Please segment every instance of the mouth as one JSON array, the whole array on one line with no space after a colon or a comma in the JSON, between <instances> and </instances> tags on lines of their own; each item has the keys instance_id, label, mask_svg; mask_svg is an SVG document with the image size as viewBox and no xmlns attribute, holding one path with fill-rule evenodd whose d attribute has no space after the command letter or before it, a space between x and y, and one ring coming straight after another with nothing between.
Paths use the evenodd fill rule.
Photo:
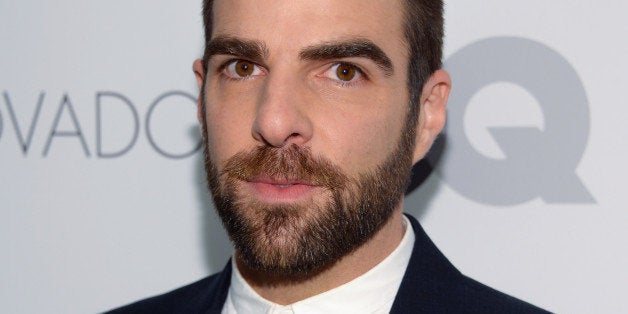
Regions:
<instances>
[{"instance_id":1,"label":"mouth","mask_svg":"<svg viewBox=\"0 0 628 314\"><path fill-rule=\"evenodd\" d=\"M261 200L271 203L278 202L292 202L304 199L313 193L313 192L320 187L311 183L296 179L279 179L266 176L257 176L245 181L246 185L250 187L254 195Z\"/></svg>"}]
</instances>

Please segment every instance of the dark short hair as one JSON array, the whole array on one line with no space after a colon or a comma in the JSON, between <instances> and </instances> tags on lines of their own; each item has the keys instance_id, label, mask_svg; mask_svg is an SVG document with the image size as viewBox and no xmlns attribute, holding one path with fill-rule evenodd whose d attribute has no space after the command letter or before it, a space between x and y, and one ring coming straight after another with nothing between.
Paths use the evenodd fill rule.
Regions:
<instances>
[{"instance_id":1,"label":"dark short hair","mask_svg":"<svg viewBox=\"0 0 628 314\"><path fill-rule=\"evenodd\" d=\"M406 10L404 31L409 50L408 85L410 104L410 117L415 118L419 112L419 99L423 86L432 73L441 68L442 64L443 26L444 22L443 13L443 0L401 0L406 2ZM203 0L203 15L205 39L205 51L202 65L207 66L207 44L211 40L213 27L213 0Z\"/></svg>"}]
</instances>

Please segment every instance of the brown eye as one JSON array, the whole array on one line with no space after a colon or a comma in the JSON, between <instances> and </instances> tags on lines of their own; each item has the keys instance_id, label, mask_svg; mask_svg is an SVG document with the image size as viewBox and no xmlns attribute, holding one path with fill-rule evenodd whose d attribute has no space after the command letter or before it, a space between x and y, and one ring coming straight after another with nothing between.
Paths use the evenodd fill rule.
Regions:
<instances>
[{"instance_id":1,"label":"brown eye","mask_svg":"<svg viewBox=\"0 0 628 314\"><path fill-rule=\"evenodd\" d=\"M242 60L235 62L235 72L241 77L245 77L249 76L253 74L254 68L254 64L250 62Z\"/></svg>"},{"instance_id":2,"label":"brown eye","mask_svg":"<svg viewBox=\"0 0 628 314\"><path fill-rule=\"evenodd\" d=\"M355 66L348 64L342 63L337 66L336 73L337 77L342 81L351 81L356 75L356 70Z\"/></svg>"}]
</instances>

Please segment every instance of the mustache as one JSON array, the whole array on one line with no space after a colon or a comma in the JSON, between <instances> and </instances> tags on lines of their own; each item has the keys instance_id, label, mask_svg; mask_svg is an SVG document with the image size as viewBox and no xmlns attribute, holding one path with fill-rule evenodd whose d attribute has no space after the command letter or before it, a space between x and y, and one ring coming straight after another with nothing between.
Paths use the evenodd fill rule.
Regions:
<instances>
[{"instance_id":1,"label":"mustache","mask_svg":"<svg viewBox=\"0 0 628 314\"><path fill-rule=\"evenodd\" d=\"M295 181L303 183L327 188L331 190L342 189L348 184L349 178L339 167L323 156L314 156L309 148L303 147L296 144L291 144L285 147L260 146L248 151L239 152L227 160L224 168L221 172L221 176L226 176L228 180L236 179L244 181L248 181L258 176L267 176L275 180Z\"/></svg>"}]
</instances>

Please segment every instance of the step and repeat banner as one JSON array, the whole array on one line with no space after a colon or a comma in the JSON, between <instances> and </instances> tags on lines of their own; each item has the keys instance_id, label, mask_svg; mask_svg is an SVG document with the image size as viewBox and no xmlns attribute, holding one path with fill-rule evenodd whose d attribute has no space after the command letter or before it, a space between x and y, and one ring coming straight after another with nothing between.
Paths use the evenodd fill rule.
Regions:
<instances>
[{"instance_id":1,"label":"step and repeat banner","mask_svg":"<svg viewBox=\"0 0 628 314\"><path fill-rule=\"evenodd\" d=\"M180 286L222 269L232 251L205 187L195 104L197 89L191 66L203 49L200 1L0 1L0 296L0 313L95 313ZM628 104L624 92L628 84L628 25L625 21L627 1L492 1L446 3L445 67L452 74L454 90L448 106L448 125L427 159L415 168L415 177L404 204L406 211L416 216L445 255L464 273L488 285L557 313L628 313L628 221L626 184L628 152Z\"/></svg>"}]
</instances>

